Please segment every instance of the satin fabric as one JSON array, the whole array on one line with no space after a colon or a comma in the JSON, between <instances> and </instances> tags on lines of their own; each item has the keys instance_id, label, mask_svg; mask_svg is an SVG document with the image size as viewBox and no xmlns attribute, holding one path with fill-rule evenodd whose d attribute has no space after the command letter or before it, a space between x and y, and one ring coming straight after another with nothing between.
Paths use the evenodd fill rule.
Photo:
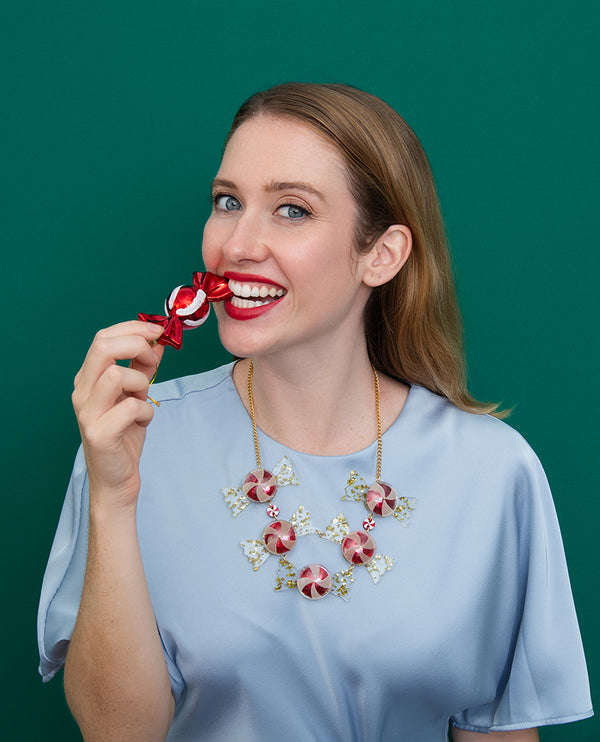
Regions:
<instances>
[{"instance_id":1,"label":"satin fabric","mask_svg":"<svg viewBox=\"0 0 600 742\"><path fill-rule=\"evenodd\" d=\"M169 742L277 741L433 742L447 740L449 724L480 732L516 729L577 720L592 713L584 658L557 521L546 478L536 456L518 433L495 418L466 413L421 387L413 385L402 413L383 437L383 479L416 503L405 527L393 518L379 519L373 532L379 552L396 561L375 585L364 567L356 567L347 602L331 594L311 602L292 589L274 590L278 557L272 556L255 572L239 545L243 539L258 539L269 520L264 505L251 504L234 519L220 489L240 486L247 472L256 468L251 423L233 385L230 365L206 373L153 386L153 397L161 401L149 430L141 462L142 484L138 507L138 531L147 579L177 704ZM38 621L42 676L48 681L62 666L77 613L85 568L88 514L88 495L84 459L79 451L44 579ZM285 520L302 504L320 530L342 511L353 529L359 529L366 513L363 503L341 501L350 471L356 470L370 483L375 477L376 443L352 455L325 457L297 453L260 434L263 467L272 468L286 455L293 462L300 484L282 487L274 500ZM301 536L289 559L298 567L316 561L335 571L347 568L339 546L315 535Z\"/></svg>"}]
</instances>

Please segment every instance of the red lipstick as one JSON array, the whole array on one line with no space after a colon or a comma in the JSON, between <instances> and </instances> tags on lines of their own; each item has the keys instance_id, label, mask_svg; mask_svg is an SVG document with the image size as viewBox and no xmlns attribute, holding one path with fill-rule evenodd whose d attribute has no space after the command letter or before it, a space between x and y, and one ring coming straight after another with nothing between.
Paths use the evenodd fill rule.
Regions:
<instances>
[{"instance_id":1,"label":"red lipstick","mask_svg":"<svg viewBox=\"0 0 600 742\"><path fill-rule=\"evenodd\" d=\"M233 319L238 320L248 320L256 318L267 312L280 302L285 297L283 296L255 307L245 308L237 307L231 303L231 297L224 302L224 306L226 314Z\"/></svg>"}]
</instances>

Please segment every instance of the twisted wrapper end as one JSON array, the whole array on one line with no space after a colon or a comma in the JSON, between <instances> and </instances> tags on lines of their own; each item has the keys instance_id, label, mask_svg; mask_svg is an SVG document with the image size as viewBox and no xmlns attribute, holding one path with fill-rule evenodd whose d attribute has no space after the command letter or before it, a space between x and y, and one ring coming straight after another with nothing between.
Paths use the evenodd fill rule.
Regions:
<instances>
[{"instance_id":1,"label":"twisted wrapper end","mask_svg":"<svg viewBox=\"0 0 600 742\"><path fill-rule=\"evenodd\" d=\"M138 320L157 324L165 328L163 333L156 342L162 345L169 345L179 350L182 346L183 325L179 317L175 316L170 317L166 316L140 313L138 316Z\"/></svg>"},{"instance_id":2,"label":"twisted wrapper end","mask_svg":"<svg viewBox=\"0 0 600 742\"><path fill-rule=\"evenodd\" d=\"M233 295L232 291L229 288L227 279L209 272L193 272L193 286L205 292L208 301L213 302L225 300Z\"/></svg>"}]
</instances>

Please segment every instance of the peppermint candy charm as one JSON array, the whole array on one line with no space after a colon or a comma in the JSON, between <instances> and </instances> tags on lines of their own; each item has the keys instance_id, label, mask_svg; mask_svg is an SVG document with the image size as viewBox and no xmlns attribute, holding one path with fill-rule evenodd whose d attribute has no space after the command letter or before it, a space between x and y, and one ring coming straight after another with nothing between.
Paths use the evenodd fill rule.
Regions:
<instances>
[{"instance_id":1,"label":"peppermint candy charm","mask_svg":"<svg viewBox=\"0 0 600 742\"><path fill-rule=\"evenodd\" d=\"M376 544L373 537L361 531L352 531L342 540L342 550L344 558L351 564L359 565L366 564L371 561L376 551Z\"/></svg>"},{"instance_id":2,"label":"peppermint candy charm","mask_svg":"<svg viewBox=\"0 0 600 742\"><path fill-rule=\"evenodd\" d=\"M280 555L289 552L296 545L296 535L293 526L288 522L284 520L277 520L265 527L262 535L265 547L268 552L274 555Z\"/></svg>"},{"instance_id":3,"label":"peppermint candy charm","mask_svg":"<svg viewBox=\"0 0 600 742\"><path fill-rule=\"evenodd\" d=\"M333 580L329 571L323 566L319 564L313 563L302 568L297 575L297 587L300 593L305 597L309 599L319 599L325 596L331 589Z\"/></svg>"},{"instance_id":4,"label":"peppermint candy charm","mask_svg":"<svg viewBox=\"0 0 600 742\"><path fill-rule=\"evenodd\" d=\"M203 323L208 317L210 306L206 300L206 294L202 289L185 285L181 285L173 290L165 303L165 313L171 316L174 314L178 316L185 327L196 327Z\"/></svg>"},{"instance_id":5,"label":"peppermint candy charm","mask_svg":"<svg viewBox=\"0 0 600 742\"><path fill-rule=\"evenodd\" d=\"M177 349L181 348L183 330L195 328L203 324L209 316L210 302L221 301L231 297L232 293L225 278L208 272L194 272L193 277L193 285L182 285L175 288L165 302L165 315L159 315L139 313L138 320L154 323L161 326L165 329L157 342L163 345L170 345Z\"/></svg>"},{"instance_id":6,"label":"peppermint candy charm","mask_svg":"<svg viewBox=\"0 0 600 742\"><path fill-rule=\"evenodd\" d=\"M366 506L376 515L384 517L392 514L397 506L398 502L398 497L393 487L385 482L377 482L369 488L366 497Z\"/></svg>"},{"instance_id":7,"label":"peppermint candy charm","mask_svg":"<svg viewBox=\"0 0 600 742\"><path fill-rule=\"evenodd\" d=\"M267 515L275 520L278 516L280 511L279 510L278 506L274 505L272 503L268 506L267 511Z\"/></svg>"},{"instance_id":8,"label":"peppermint candy charm","mask_svg":"<svg viewBox=\"0 0 600 742\"><path fill-rule=\"evenodd\" d=\"M372 516L369 515L363 522L363 529L368 532L375 528L375 522Z\"/></svg>"},{"instance_id":9,"label":"peppermint candy charm","mask_svg":"<svg viewBox=\"0 0 600 742\"><path fill-rule=\"evenodd\" d=\"M251 500L255 502L262 503L270 501L276 493L277 489L277 481L272 473L264 469L260 468L252 471L247 475L242 488L245 495Z\"/></svg>"}]
</instances>

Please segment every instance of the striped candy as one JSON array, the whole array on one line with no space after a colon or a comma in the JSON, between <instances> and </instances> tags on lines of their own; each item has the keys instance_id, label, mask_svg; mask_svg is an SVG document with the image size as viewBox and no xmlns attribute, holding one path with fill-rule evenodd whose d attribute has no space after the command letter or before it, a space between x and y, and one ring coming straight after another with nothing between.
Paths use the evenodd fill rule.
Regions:
<instances>
[{"instance_id":1,"label":"striped candy","mask_svg":"<svg viewBox=\"0 0 600 742\"><path fill-rule=\"evenodd\" d=\"M293 526L288 522L284 520L277 520L265 527L262 535L265 547L269 553L276 555L284 554L290 551L296 544L296 535Z\"/></svg>"},{"instance_id":2,"label":"striped candy","mask_svg":"<svg viewBox=\"0 0 600 742\"><path fill-rule=\"evenodd\" d=\"M242 488L245 495L251 500L255 502L263 503L271 500L276 493L277 489L277 480L271 472L261 468L252 471L247 475Z\"/></svg>"},{"instance_id":3,"label":"striped candy","mask_svg":"<svg viewBox=\"0 0 600 742\"><path fill-rule=\"evenodd\" d=\"M373 537L361 531L352 531L342 540L342 550L344 558L352 564L366 564L372 559L376 551L376 544Z\"/></svg>"},{"instance_id":4,"label":"striped candy","mask_svg":"<svg viewBox=\"0 0 600 742\"><path fill-rule=\"evenodd\" d=\"M310 599L319 599L323 597L330 591L332 584L332 577L329 571L321 565L317 564L309 564L301 569L297 577L297 585L298 589L303 596Z\"/></svg>"},{"instance_id":5,"label":"striped candy","mask_svg":"<svg viewBox=\"0 0 600 742\"><path fill-rule=\"evenodd\" d=\"M366 501L367 507L376 515L384 517L390 515L394 512L398 502L398 497L392 486L384 482L379 482L372 485L367 492Z\"/></svg>"}]
</instances>

